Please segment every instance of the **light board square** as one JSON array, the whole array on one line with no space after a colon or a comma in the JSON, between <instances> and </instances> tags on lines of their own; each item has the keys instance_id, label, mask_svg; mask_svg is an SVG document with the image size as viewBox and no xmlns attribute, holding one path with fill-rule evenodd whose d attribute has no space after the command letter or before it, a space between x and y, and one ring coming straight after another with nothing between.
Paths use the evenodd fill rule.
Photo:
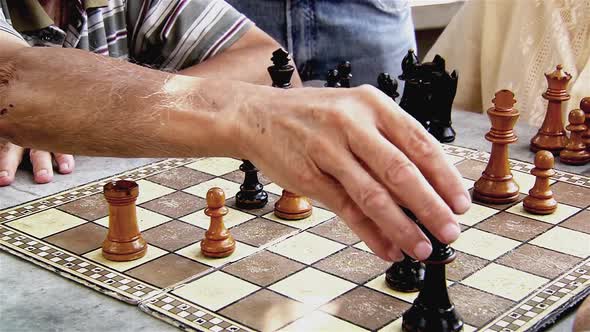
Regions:
<instances>
[{"instance_id":1,"label":"light board square","mask_svg":"<svg viewBox=\"0 0 590 332\"><path fill-rule=\"evenodd\" d=\"M167 252L154 246L150 246L148 243L148 247L146 255L142 258L131 261L125 262L118 262L112 261L105 259L102 255L102 247L83 255L85 257L96 262L115 270L120 271L125 271L157 258L162 256L166 254Z\"/></svg>"},{"instance_id":2,"label":"light board square","mask_svg":"<svg viewBox=\"0 0 590 332\"><path fill-rule=\"evenodd\" d=\"M210 180L188 188L184 189L183 191L197 196L202 198L206 198L207 191L214 187L219 187L224 191L226 200L227 200L234 196L239 192L240 188L240 184L221 178L215 178Z\"/></svg>"},{"instance_id":3,"label":"light board square","mask_svg":"<svg viewBox=\"0 0 590 332\"><path fill-rule=\"evenodd\" d=\"M355 284L345 280L320 271L313 268L307 268L280 281L269 287L269 289L309 305L316 307L326 303L347 291L355 287Z\"/></svg>"},{"instance_id":4,"label":"light board square","mask_svg":"<svg viewBox=\"0 0 590 332\"><path fill-rule=\"evenodd\" d=\"M56 209L50 209L45 211L7 223L10 226L31 235L41 238L66 230L85 223L86 221Z\"/></svg>"},{"instance_id":5,"label":"light board square","mask_svg":"<svg viewBox=\"0 0 590 332\"><path fill-rule=\"evenodd\" d=\"M139 187L139 195L135 204L139 205L143 203L154 199L160 197L164 196L171 193L176 191L172 189L155 183L150 181L144 180L138 180L137 183Z\"/></svg>"},{"instance_id":6,"label":"light board square","mask_svg":"<svg viewBox=\"0 0 590 332\"><path fill-rule=\"evenodd\" d=\"M223 217L223 221L226 228L231 228L235 226L243 223L256 217L256 216L248 214L244 212L228 207L228 214ZM198 211L181 218L180 220L199 227L201 228L208 229L210 225L210 217L204 214L205 209L203 209Z\"/></svg>"},{"instance_id":7,"label":"light board square","mask_svg":"<svg viewBox=\"0 0 590 332\"><path fill-rule=\"evenodd\" d=\"M463 284L497 295L510 299L514 301L518 301L526 296L531 292L549 281L549 280L532 274L494 263L493 262L462 281Z\"/></svg>"},{"instance_id":8,"label":"light board square","mask_svg":"<svg viewBox=\"0 0 590 332\"><path fill-rule=\"evenodd\" d=\"M378 332L402 332L402 318L400 317L391 323L382 328L382 329L378 330ZM474 327L464 323L463 327L462 332L475 332L477 329Z\"/></svg>"},{"instance_id":9,"label":"light board square","mask_svg":"<svg viewBox=\"0 0 590 332\"><path fill-rule=\"evenodd\" d=\"M453 165L458 163L464 160L466 158L444 153L446 154L444 156L449 163L453 164Z\"/></svg>"},{"instance_id":10,"label":"light board square","mask_svg":"<svg viewBox=\"0 0 590 332\"><path fill-rule=\"evenodd\" d=\"M460 223L468 226L472 226L490 217L499 212L498 210L481 205L473 203L470 208L467 212L461 215L457 215L457 218Z\"/></svg>"},{"instance_id":11,"label":"light board square","mask_svg":"<svg viewBox=\"0 0 590 332\"><path fill-rule=\"evenodd\" d=\"M513 177L516 182L519 186L519 189L520 193L527 194L528 196L529 191L534 185L536 178L532 175L527 173L516 171L512 171ZM551 185L557 181L550 179L549 181Z\"/></svg>"},{"instance_id":12,"label":"light board square","mask_svg":"<svg viewBox=\"0 0 590 332\"><path fill-rule=\"evenodd\" d=\"M529 242L532 244L563 253L583 258L590 256L590 235L588 234L564 228L560 226L553 228Z\"/></svg>"},{"instance_id":13,"label":"light board square","mask_svg":"<svg viewBox=\"0 0 590 332\"><path fill-rule=\"evenodd\" d=\"M320 311L313 311L313 312L301 318L281 329L278 331L285 332L300 332L304 331L325 332L332 332L336 331L341 332L360 332L369 331L360 327Z\"/></svg>"},{"instance_id":14,"label":"light board square","mask_svg":"<svg viewBox=\"0 0 590 332\"><path fill-rule=\"evenodd\" d=\"M260 287L230 275L221 271L216 271L201 278L188 283L183 286L172 291L173 294L180 296L188 300L203 306L208 309L215 311L230 304L243 297L256 291Z\"/></svg>"},{"instance_id":15,"label":"light board square","mask_svg":"<svg viewBox=\"0 0 590 332\"><path fill-rule=\"evenodd\" d=\"M366 283L364 286L394 297L406 302L411 303L417 298L419 292L400 292L392 289L387 285L386 280L386 275L385 273ZM447 287L453 284L453 282L447 279L446 281Z\"/></svg>"},{"instance_id":16,"label":"light board square","mask_svg":"<svg viewBox=\"0 0 590 332\"><path fill-rule=\"evenodd\" d=\"M151 211L140 207L136 207L136 212L139 230L143 231L148 229L162 224L166 222L171 220L171 218ZM107 216L95 221L94 222L105 227L109 228L109 217Z\"/></svg>"},{"instance_id":17,"label":"light board square","mask_svg":"<svg viewBox=\"0 0 590 332\"><path fill-rule=\"evenodd\" d=\"M236 159L220 157L214 157L210 158L206 158L198 160L190 164L185 166L199 171L217 176L223 175L239 169L242 161Z\"/></svg>"},{"instance_id":18,"label":"light board square","mask_svg":"<svg viewBox=\"0 0 590 332\"><path fill-rule=\"evenodd\" d=\"M201 241L200 241L189 246L179 250L175 252L180 255L204 264L214 267L219 267L231 262L236 261L242 258L251 254L256 251L256 247L253 247L241 242L236 241L236 247L234 253L227 257L221 258L212 258L204 256L201 251L200 246Z\"/></svg>"},{"instance_id":19,"label":"light board square","mask_svg":"<svg viewBox=\"0 0 590 332\"><path fill-rule=\"evenodd\" d=\"M264 186L264 190L270 193L272 193L281 196L283 188L278 185L275 183L271 183L269 184Z\"/></svg>"},{"instance_id":20,"label":"light board square","mask_svg":"<svg viewBox=\"0 0 590 332\"><path fill-rule=\"evenodd\" d=\"M301 229L306 229L315 226L336 216L335 214L327 210L314 206L313 209L312 214L310 217L298 220L284 220L279 218L274 215L274 212L271 212L263 216L264 218L272 220L283 224L289 226Z\"/></svg>"},{"instance_id":21,"label":"light board square","mask_svg":"<svg viewBox=\"0 0 590 332\"><path fill-rule=\"evenodd\" d=\"M474 187L474 185L475 181L462 177L461 180L462 183L465 190L469 190Z\"/></svg>"},{"instance_id":22,"label":"light board square","mask_svg":"<svg viewBox=\"0 0 590 332\"><path fill-rule=\"evenodd\" d=\"M457 250L490 260L495 259L518 246L520 242L473 228L462 233L458 240L451 245Z\"/></svg>"},{"instance_id":23,"label":"light board square","mask_svg":"<svg viewBox=\"0 0 590 332\"><path fill-rule=\"evenodd\" d=\"M352 246L354 247L361 250L371 253L373 253L371 249L362 241Z\"/></svg>"},{"instance_id":24,"label":"light board square","mask_svg":"<svg viewBox=\"0 0 590 332\"><path fill-rule=\"evenodd\" d=\"M306 264L311 264L344 248L345 246L336 242L307 232L303 232L278 243L267 250L287 257Z\"/></svg>"},{"instance_id":25,"label":"light board square","mask_svg":"<svg viewBox=\"0 0 590 332\"><path fill-rule=\"evenodd\" d=\"M552 214L546 215L538 215L527 212L524 208L522 202L506 210L508 212L551 224L557 224L571 216L582 209L560 203L558 203L557 208Z\"/></svg>"}]
</instances>

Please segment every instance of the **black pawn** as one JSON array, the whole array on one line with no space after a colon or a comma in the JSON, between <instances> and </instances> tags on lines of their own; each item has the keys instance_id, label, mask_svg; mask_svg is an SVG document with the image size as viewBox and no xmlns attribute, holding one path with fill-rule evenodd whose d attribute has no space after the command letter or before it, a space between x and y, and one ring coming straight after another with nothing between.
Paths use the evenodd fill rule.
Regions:
<instances>
[{"instance_id":1,"label":"black pawn","mask_svg":"<svg viewBox=\"0 0 590 332\"><path fill-rule=\"evenodd\" d=\"M343 61L345 62L341 62L337 67L337 70L339 75L339 79L340 85L344 88L350 88L351 86L352 75L351 72L352 72L351 63L348 61Z\"/></svg>"},{"instance_id":2,"label":"black pawn","mask_svg":"<svg viewBox=\"0 0 590 332\"><path fill-rule=\"evenodd\" d=\"M391 289L402 292L415 292L421 289L424 281L425 269L424 264L411 258L404 253L404 261L393 263L391 267L386 272L386 282Z\"/></svg>"},{"instance_id":3,"label":"black pawn","mask_svg":"<svg viewBox=\"0 0 590 332\"><path fill-rule=\"evenodd\" d=\"M264 207L268 201L268 194L263 189L263 185L259 182L257 174L258 170L249 160L244 160L239 169L244 172L245 176L243 184L240 186L240 190L236 195L236 207L244 209L256 209Z\"/></svg>"},{"instance_id":4,"label":"black pawn","mask_svg":"<svg viewBox=\"0 0 590 332\"><path fill-rule=\"evenodd\" d=\"M402 330L406 332L422 332L426 331L439 332L457 332L462 330L464 323L450 300L446 284L445 265L453 261L456 256L456 252L448 245L443 244L436 239L427 229L421 226L422 230L431 241L433 249L432 253L425 262L426 264L425 280L418 296L411 307L403 315L402 326Z\"/></svg>"},{"instance_id":5,"label":"black pawn","mask_svg":"<svg viewBox=\"0 0 590 332\"><path fill-rule=\"evenodd\" d=\"M270 75L273 82L273 87L284 88L291 88L291 79L295 69L290 63L289 53L281 48L274 51L271 59L273 66L268 67L268 71Z\"/></svg>"},{"instance_id":6,"label":"black pawn","mask_svg":"<svg viewBox=\"0 0 590 332\"><path fill-rule=\"evenodd\" d=\"M337 69L331 69L331 71L330 69L326 78L326 82L325 86L327 87L338 88L342 87L339 81L339 73Z\"/></svg>"},{"instance_id":7,"label":"black pawn","mask_svg":"<svg viewBox=\"0 0 590 332\"><path fill-rule=\"evenodd\" d=\"M399 97L399 93L397 92L398 84L397 80L391 78L390 74L386 73L380 73L377 79L378 87L378 88L387 95L395 101L396 98Z\"/></svg>"}]
</instances>

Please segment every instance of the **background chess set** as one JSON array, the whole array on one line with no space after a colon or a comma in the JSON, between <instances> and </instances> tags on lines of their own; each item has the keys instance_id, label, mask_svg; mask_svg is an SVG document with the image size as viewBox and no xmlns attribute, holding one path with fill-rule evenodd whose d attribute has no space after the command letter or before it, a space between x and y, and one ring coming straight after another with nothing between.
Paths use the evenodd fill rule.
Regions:
<instances>
[{"instance_id":1,"label":"background chess set","mask_svg":"<svg viewBox=\"0 0 590 332\"><path fill-rule=\"evenodd\" d=\"M386 286L384 272L390 266L378 258L332 213L317 204L311 217L300 221L286 221L275 218L271 211L282 189L262 176L261 180L269 194L269 203L262 209L246 211L235 208L234 197L243 179L239 161L225 158L171 159L159 162L107 179L5 210L0 211L0 248L78 282L124 301L184 329L216 331L283 330L311 330L358 331L369 330L400 331L401 315L411 304L417 293L406 294L393 291ZM467 325L465 330L504 331L536 330L590 293L590 178L560 171L552 178L552 189L559 204L557 212L546 216L531 215L523 210L521 200L534 183L534 177L528 174L533 165L513 160L510 165L523 194L516 204L498 205L474 204L468 213L460 217L463 234L453 246L459 253L458 259L447 267L449 293ZM107 233L108 207L102 196L102 185L117 178L133 180L139 183L138 214L140 230L150 246L146 257L132 262L112 262L101 258L100 247ZM238 242L233 256L221 259L204 258L200 253L199 244L210 221L204 213L206 191L215 185L225 190L229 212L224 222ZM470 189L485 167L489 154L453 146L444 146L448 158L462 172L464 185Z\"/></svg>"}]
</instances>

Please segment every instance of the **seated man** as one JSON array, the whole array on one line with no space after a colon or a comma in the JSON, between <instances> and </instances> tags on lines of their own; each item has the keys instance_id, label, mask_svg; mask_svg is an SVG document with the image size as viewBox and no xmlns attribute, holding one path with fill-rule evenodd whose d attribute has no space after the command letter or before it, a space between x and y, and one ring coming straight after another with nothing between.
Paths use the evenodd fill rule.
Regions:
<instances>
[{"instance_id":1,"label":"seated man","mask_svg":"<svg viewBox=\"0 0 590 332\"><path fill-rule=\"evenodd\" d=\"M128 1L126 17L115 10L124 3L111 0L98 17L86 13L79 2L75 8L80 24L68 25L65 42L77 45L84 40L86 26L89 32L114 24L109 18L125 22L117 31L128 31L128 57L148 65L144 66L77 49L54 47L29 47L5 21L0 32L0 136L16 145L51 151L100 156L136 157L173 157L224 156L250 160L280 186L322 202L342 218L377 255L386 260L402 260L401 250L418 259L424 259L432 253L430 241L397 205L408 207L443 243L453 242L461 233L454 213L464 213L470 206L470 197L462 185L458 171L445 160L442 149L433 138L386 95L369 86L350 89L279 89L240 81L265 82L269 55L276 45L222 1L210 0L162 2L141 0L136 8ZM118 33L102 33L107 41L98 51L117 43ZM162 71L157 68L178 69L182 64L193 65L180 74ZM184 5L194 6L183 20ZM60 22L59 15L53 14L53 22ZM202 22L194 18L209 18Z\"/></svg>"}]
</instances>

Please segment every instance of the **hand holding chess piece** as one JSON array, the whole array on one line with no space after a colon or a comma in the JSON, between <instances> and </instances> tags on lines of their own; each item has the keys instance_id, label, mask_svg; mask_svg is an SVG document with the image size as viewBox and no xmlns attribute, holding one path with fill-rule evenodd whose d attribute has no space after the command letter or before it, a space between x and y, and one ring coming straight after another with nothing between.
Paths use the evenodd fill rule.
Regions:
<instances>
[{"instance_id":1,"label":"hand holding chess piece","mask_svg":"<svg viewBox=\"0 0 590 332\"><path fill-rule=\"evenodd\" d=\"M557 207L557 203L550 188L549 178L555 174L554 168L554 158L550 151L542 150L536 153L534 162L535 166L530 173L536 177L535 183L533 187L529 192L529 196L524 199L523 204L524 209L529 212L535 214L544 215L553 213Z\"/></svg>"},{"instance_id":2,"label":"hand holding chess piece","mask_svg":"<svg viewBox=\"0 0 590 332\"><path fill-rule=\"evenodd\" d=\"M135 202L139 193L138 184L132 181L121 180L114 182L109 182L104 187L104 194L105 198L109 204L109 228L107 236L102 245L102 254L104 258L113 261L129 261L141 258L146 254L148 245L141 235L138 227Z\"/></svg>"},{"instance_id":3,"label":"hand holding chess piece","mask_svg":"<svg viewBox=\"0 0 590 332\"><path fill-rule=\"evenodd\" d=\"M202 254L207 257L221 258L231 255L235 249L235 240L226 228L223 221L223 217L228 213L228 209L225 206L225 195L222 189L215 187L208 190L207 195L206 194L207 207L205 210L205 214L211 218L210 226L205 234L205 238L202 240L200 245Z\"/></svg>"}]
</instances>

